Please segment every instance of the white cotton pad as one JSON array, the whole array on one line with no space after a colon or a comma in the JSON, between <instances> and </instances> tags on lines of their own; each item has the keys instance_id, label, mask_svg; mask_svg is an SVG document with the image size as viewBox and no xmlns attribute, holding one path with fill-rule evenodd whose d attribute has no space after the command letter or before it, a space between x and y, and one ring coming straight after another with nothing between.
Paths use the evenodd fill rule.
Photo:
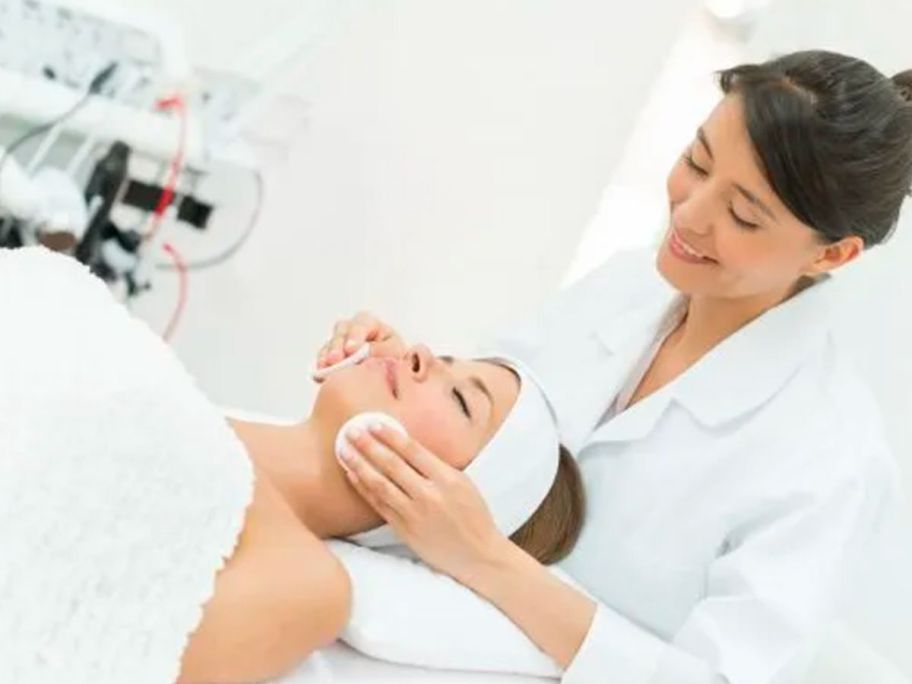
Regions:
<instances>
[{"instance_id":1,"label":"white cotton pad","mask_svg":"<svg viewBox=\"0 0 912 684\"><path fill-rule=\"evenodd\" d=\"M402 424L390 415L380 412L364 412L355 415L346 421L339 430L336 436L334 447L336 457L345 468L344 463L340 458L340 454L347 444L346 432L354 427L366 432L372 424L381 423L397 431L403 435L407 435L407 431Z\"/></svg>"},{"instance_id":2,"label":"white cotton pad","mask_svg":"<svg viewBox=\"0 0 912 684\"><path fill-rule=\"evenodd\" d=\"M364 343L357 351L337 363L327 367L314 370L311 377L316 381L321 381L331 374L337 371L359 363L370 356L370 343Z\"/></svg>"}]
</instances>

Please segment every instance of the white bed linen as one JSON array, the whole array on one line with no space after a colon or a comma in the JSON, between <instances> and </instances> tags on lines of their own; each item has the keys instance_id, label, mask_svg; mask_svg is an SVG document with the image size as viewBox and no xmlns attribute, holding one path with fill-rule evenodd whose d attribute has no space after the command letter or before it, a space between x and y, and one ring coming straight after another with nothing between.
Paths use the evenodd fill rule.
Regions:
<instances>
[{"instance_id":1,"label":"white bed linen","mask_svg":"<svg viewBox=\"0 0 912 684\"><path fill-rule=\"evenodd\" d=\"M275 684L407 684L411 682L426 684L538 684L557 681L552 679L516 675L438 670L394 664L374 659L360 653L340 642L336 642L316 653L292 672L274 681Z\"/></svg>"}]
</instances>

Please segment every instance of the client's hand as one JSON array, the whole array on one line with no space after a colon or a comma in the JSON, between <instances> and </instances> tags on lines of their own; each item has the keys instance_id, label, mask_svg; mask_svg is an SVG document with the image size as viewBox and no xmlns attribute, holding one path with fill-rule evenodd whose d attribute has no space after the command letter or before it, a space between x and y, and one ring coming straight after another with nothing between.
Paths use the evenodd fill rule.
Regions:
<instances>
[{"instance_id":1,"label":"client's hand","mask_svg":"<svg viewBox=\"0 0 912 684\"><path fill-rule=\"evenodd\" d=\"M492 515L474 483L461 471L451 466L413 440L385 426L379 426L350 439L355 446L343 460L350 483L391 526L402 540L428 565L468 586L477 570L496 556L503 542L508 541L496 527Z\"/></svg>"},{"instance_id":2,"label":"client's hand","mask_svg":"<svg viewBox=\"0 0 912 684\"><path fill-rule=\"evenodd\" d=\"M319 369L339 362L356 351L366 342L371 342L371 356L399 356L406 351L406 344L394 330L369 312L362 311L350 319L338 320L334 326L332 338L319 350L316 367Z\"/></svg>"}]
</instances>

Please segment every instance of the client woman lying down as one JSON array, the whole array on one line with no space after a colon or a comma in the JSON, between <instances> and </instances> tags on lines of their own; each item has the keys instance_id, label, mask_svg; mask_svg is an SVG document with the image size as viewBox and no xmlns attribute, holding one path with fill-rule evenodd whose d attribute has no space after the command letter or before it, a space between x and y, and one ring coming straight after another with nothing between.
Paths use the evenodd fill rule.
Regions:
<instances>
[{"instance_id":1,"label":"client woman lying down","mask_svg":"<svg viewBox=\"0 0 912 684\"><path fill-rule=\"evenodd\" d=\"M576 466L570 455L559 446L547 403L527 372L507 359L465 360L433 355L425 346L416 346L397 358L371 358L330 375L320 387L310 417L294 425L269 425L229 419L254 464L257 482L238 547L216 579L215 592L186 648L179 684L251 682L277 676L338 635L347 619L351 590L343 567L319 539L344 536L364 545L382 547L398 544L392 532L349 483L333 446L341 427L355 414L378 411L397 419L412 438L473 478L490 507L496 523L539 562L554 563L568 553L579 535L584 514L584 496Z\"/></svg>"}]
</instances>

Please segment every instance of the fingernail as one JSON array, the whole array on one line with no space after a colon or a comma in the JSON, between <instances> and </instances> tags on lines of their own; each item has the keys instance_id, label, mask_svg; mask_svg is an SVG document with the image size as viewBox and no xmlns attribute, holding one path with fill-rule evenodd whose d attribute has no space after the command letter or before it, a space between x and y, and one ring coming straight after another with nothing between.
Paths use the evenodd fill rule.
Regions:
<instances>
[{"instance_id":1,"label":"fingernail","mask_svg":"<svg viewBox=\"0 0 912 684\"><path fill-rule=\"evenodd\" d=\"M372 423L369 427L370 431L374 433L381 433L385 424L377 422L378 423Z\"/></svg>"},{"instance_id":2,"label":"fingernail","mask_svg":"<svg viewBox=\"0 0 912 684\"><path fill-rule=\"evenodd\" d=\"M361 437L363 433L361 429L354 427L348 430L346 434L350 440L356 440Z\"/></svg>"},{"instance_id":3,"label":"fingernail","mask_svg":"<svg viewBox=\"0 0 912 684\"><path fill-rule=\"evenodd\" d=\"M349 462L353 460L353 455L350 451L348 445L343 445L340 451L339 455L341 460L345 462Z\"/></svg>"},{"instance_id":4,"label":"fingernail","mask_svg":"<svg viewBox=\"0 0 912 684\"><path fill-rule=\"evenodd\" d=\"M348 349L353 349L356 345L356 343L352 340L347 340L344 346Z\"/></svg>"}]
</instances>

